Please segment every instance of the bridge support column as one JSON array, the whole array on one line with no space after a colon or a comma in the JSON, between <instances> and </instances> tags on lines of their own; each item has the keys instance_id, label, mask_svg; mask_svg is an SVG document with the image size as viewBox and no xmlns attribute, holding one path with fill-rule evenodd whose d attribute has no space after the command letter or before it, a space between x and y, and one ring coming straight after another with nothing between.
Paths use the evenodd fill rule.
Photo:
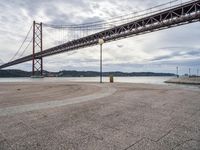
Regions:
<instances>
[{"instance_id":1,"label":"bridge support column","mask_svg":"<svg viewBox=\"0 0 200 150\"><path fill-rule=\"evenodd\" d=\"M32 67L32 77L43 77L43 58L41 57L37 57L36 53L38 52L42 52L43 51L42 34L42 23L36 23L34 20L33 25L33 50Z\"/></svg>"}]
</instances>

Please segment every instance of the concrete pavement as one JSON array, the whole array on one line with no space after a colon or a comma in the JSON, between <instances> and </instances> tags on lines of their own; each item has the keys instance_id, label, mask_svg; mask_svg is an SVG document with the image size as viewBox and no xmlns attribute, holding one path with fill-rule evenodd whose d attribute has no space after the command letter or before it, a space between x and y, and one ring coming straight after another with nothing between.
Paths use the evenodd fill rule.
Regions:
<instances>
[{"instance_id":1,"label":"concrete pavement","mask_svg":"<svg viewBox=\"0 0 200 150\"><path fill-rule=\"evenodd\" d=\"M32 85L28 83L18 84L12 83L5 83L0 85L0 149L5 150L10 149L15 150L33 150L37 149L48 150L112 150L168 150L172 149L179 150L193 150L200 149L200 89L188 89L165 85L132 84L124 83L105 84L91 83L49 83L42 84L39 83ZM3 114L2 110L8 108L12 110L13 107L21 108L28 105L27 111ZM31 106L50 103L57 103L60 101L63 105L48 107L40 107L37 109L31 109ZM81 101L68 104L73 100L82 97ZM55 100L55 93L60 96ZM71 87L77 90L73 93ZM38 86L41 90L36 90ZM58 92L56 87L60 88ZM95 97L96 94L101 96ZM25 95L22 91L26 91ZM90 97L92 94L94 97Z\"/></svg>"}]
</instances>

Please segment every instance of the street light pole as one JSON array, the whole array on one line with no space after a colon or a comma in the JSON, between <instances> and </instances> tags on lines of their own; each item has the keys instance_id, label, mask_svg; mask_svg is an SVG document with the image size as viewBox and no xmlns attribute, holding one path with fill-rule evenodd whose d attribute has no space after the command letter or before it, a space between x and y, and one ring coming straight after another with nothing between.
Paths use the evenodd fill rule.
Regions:
<instances>
[{"instance_id":1,"label":"street light pole","mask_svg":"<svg viewBox=\"0 0 200 150\"><path fill-rule=\"evenodd\" d=\"M179 72L178 67L177 65L176 70L177 68L177 74L176 72L177 78L179 77L179 73L178 70Z\"/></svg>"},{"instance_id":2,"label":"street light pole","mask_svg":"<svg viewBox=\"0 0 200 150\"><path fill-rule=\"evenodd\" d=\"M100 83L102 83L102 44L100 44Z\"/></svg>"},{"instance_id":3,"label":"street light pole","mask_svg":"<svg viewBox=\"0 0 200 150\"><path fill-rule=\"evenodd\" d=\"M100 45L100 83L102 83L102 46L104 42L104 40L103 39L99 39L99 41L98 41Z\"/></svg>"},{"instance_id":4,"label":"street light pole","mask_svg":"<svg viewBox=\"0 0 200 150\"><path fill-rule=\"evenodd\" d=\"M191 75L191 68L189 68L189 78Z\"/></svg>"}]
</instances>

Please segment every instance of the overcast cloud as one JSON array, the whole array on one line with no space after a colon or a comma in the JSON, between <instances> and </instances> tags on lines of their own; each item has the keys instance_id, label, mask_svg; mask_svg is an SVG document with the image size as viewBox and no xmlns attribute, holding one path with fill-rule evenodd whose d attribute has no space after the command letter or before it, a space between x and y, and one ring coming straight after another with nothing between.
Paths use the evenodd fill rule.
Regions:
<instances>
[{"instance_id":1,"label":"overcast cloud","mask_svg":"<svg viewBox=\"0 0 200 150\"><path fill-rule=\"evenodd\" d=\"M9 61L11 57L15 54L33 21L41 22L51 24L79 24L103 20L110 18L127 14L148 8L169 1L167 0L115 0L41 0L0 0L0 64ZM191 68L194 74L199 67L200 70L200 22L164 30L130 38L104 44L103 47L104 71L121 71L132 72L143 71L166 72L170 72L175 73L176 66L180 67L182 73L187 73L189 68ZM45 58L44 59L44 69L49 71L70 70L90 70L99 71L99 46L92 47L81 49L73 52L65 53ZM44 47L47 49L52 41L56 44L54 40L56 36L43 33L46 38L46 42L44 39ZM26 70L31 70L31 61L23 64L17 65L9 68L14 68ZM31 53L31 46L28 51L26 54ZM59 44L59 40L57 39L57 44Z\"/></svg>"}]
</instances>

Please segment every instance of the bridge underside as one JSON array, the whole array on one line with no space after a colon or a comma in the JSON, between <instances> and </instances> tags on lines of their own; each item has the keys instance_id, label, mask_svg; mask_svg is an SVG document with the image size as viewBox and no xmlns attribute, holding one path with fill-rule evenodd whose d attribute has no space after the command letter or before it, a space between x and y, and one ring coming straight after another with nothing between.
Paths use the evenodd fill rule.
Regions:
<instances>
[{"instance_id":1,"label":"bridge underside","mask_svg":"<svg viewBox=\"0 0 200 150\"><path fill-rule=\"evenodd\" d=\"M100 38L103 38L105 42L109 42L120 39L135 36L142 34L146 34L147 33L174 27L199 21L200 21L200 0L195 0L197 1L191 1L182 5L178 5L171 8L149 16L118 26L114 27L110 29L87 36L76 40L70 41L61 45L47 49L43 51L34 54L35 59L41 59L45 57L65 52L75 50L86 47L97 45ZM18 64L29 61L33 59L33 55L28 55L28 56L18 59L0 66L0 69Z\"/></svg>"}]
</instances>

